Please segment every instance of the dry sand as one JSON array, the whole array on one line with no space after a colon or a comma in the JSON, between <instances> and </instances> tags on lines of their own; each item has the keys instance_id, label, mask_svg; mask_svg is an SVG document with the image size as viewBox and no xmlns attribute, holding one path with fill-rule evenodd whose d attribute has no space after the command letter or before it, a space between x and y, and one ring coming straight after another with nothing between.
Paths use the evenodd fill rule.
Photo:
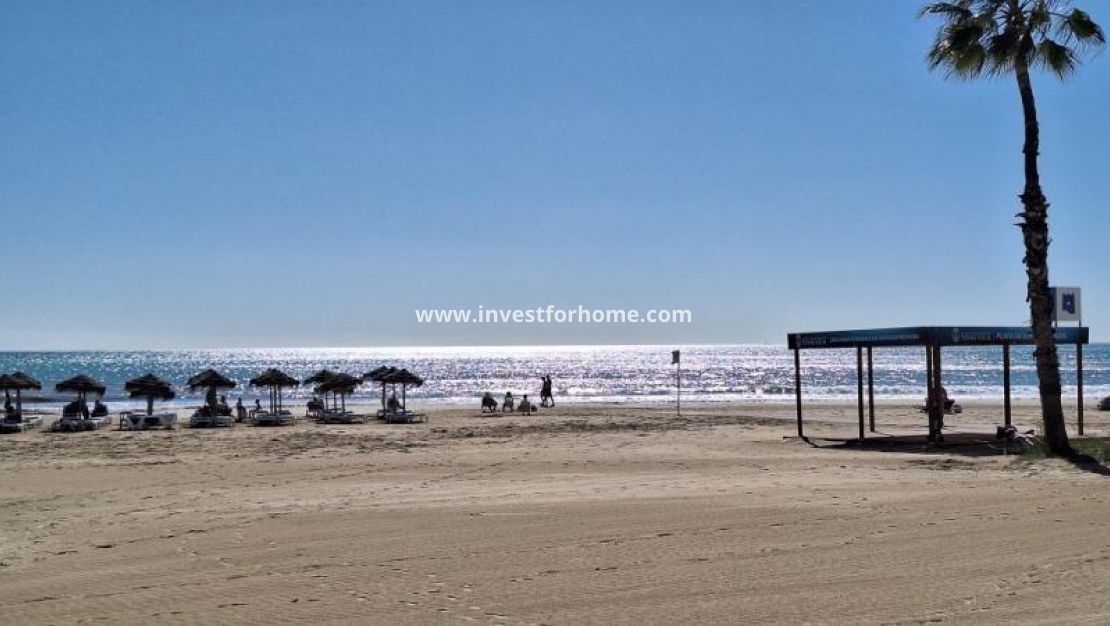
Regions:
<instances>
[{"instance_id":1,"label":"dry sand","mask_svg":"<svg viewBox=\"0 0 1110 626\"><path fill-rule=\"evenodd\" d=\"M1110 623L1110 478L1052 461L1026 463L961 448L930 452L916 446L890 451L811 445L793 438L792 406L694 406L680 419L664 407L562 406L535 416L480 417L475 410L440 410L427 425L298 426L162 432L28 433L0 438L0 623L577 623L773 622L866 623L975 622ZM811 408L813 434L854 436L854 406ZM907 407L881 406L881 432L921 431L922 417ZM986 433L1000 420L997 406L973 406L949 424ZM1087 413L1090 433L1110 433L1108 414ZM1018 422L1033 423L1034 408L1022 405Z\"/></svg>"}]
</instances>

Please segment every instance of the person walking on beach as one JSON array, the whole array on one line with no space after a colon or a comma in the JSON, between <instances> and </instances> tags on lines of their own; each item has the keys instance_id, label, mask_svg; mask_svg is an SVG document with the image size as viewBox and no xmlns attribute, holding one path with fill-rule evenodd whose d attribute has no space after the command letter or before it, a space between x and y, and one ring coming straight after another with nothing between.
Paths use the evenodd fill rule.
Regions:
<instances>
[{"instance_id":1,"label":"person walking on beach","mask_svg":"<svg viewBox=\"0 0 1110 626\"><path fill-rule=\"evenodd\" d=\"M552 389L552 381L550 375L548 375L541 378L542 383L541 390L541 407L555 406Z\"/></svg>"}]
</instances>

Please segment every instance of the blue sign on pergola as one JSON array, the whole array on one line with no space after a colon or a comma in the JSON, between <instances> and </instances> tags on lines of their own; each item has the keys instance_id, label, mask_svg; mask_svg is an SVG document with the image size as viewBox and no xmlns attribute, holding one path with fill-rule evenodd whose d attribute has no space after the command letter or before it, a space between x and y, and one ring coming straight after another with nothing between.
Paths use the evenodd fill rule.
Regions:
<instances>
[{"instance_id":1,"label":"blue sign on pergola","mask_svg":"<svg viewBox=\"0 0 1110 626\"><path fill-rule=\"evenodd\" d=\"M924 347L926 355L927 397L934 398L934 390L941 387L941 348L946 347L1001 346L1003 351L1003 378L1005 425L1011 424L1010 346L1015 345L1033 345L1035 340L1029 327L928 326L801 333L788 334L788 348L794 352L797 429L798 437L804 437L801 374L801 351L809 349L857 349L857 382L859 439L865 438L864 415L864 352L866 352L867 409L871 431L875 432L873 369L872 352L875 347ZM1089 343L1089 329L1085 327L1063 327L1055 329L1056 344L1075 344L1077 358L1078 434L1083 436L1083 369L1082 346ZM942 425L930 422L930 436L938 435Z\"/></svg>"}]
</instances>

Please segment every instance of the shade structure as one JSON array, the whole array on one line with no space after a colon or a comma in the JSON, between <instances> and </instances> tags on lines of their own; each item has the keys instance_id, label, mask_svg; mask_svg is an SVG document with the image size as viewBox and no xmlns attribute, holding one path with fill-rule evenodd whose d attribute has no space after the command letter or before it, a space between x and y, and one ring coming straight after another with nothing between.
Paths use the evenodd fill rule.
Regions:
<instances>
[{"instance_id":1,"label":"shade structure","mask_svg":"<svg viewBox=\"0 0 1110 626\"><path fill-rule=\"evenodd\" d=\"M147 416L153 415L153 404L155 400L172 400L176 395L171 384L151 373L144 375L126 382L123 389L133 398L147 398Z\"/></svg>"},{"instance_id":2,"label":"shade structure","mask_svg":"<svg viewBox=\"0 0 1110 626\"><path fill-rule=\"evenodd\" d=\"M225 388L229 389L237 386L237 383L229 379L213 369L207 369L190 378L186 384L189 388L194 390L200 388Z\"/></svg>"},{"instance_id":3,"label":"shade structure","mask_svg":"<svg viewBox=\"0 0 1110 626\"><path fill-rule=\"evenodd\" d=\"M42 385L38 380L20 371L18 371L8 374L0 375L0 389L9 390L42 390Z\"/></svg>"},{"instance_id":4,"label":"shade structure","mask_svg":"<svg viewBox=\"0 0 1110 626\"><path fill-rule=\"evenodd\" d=\"M219 373L212 369L206 369L190 378L186 385L192 390L203 388L207 389L205 403L212 410L214 415L217 408L216 389L228 389L236 387L237 383Z\"/></svg>"},{"instance_id":5,"label":"shade structure","mask_svg":"<svg viewBox=\"0 0 1110 626\"><path fill-rule=\"evenodd\" d=\"M102 395L106 392L107 387L86 375L82 374L70 378L60 382L55 385L56 392L67 392L76 393L81 400L90 392Z\"/></svg>"},{"instance_id":6,"label":"shade structure","mask_svg":"<svg viewBox=\"0 0 1110 626\"><path fill-rule=\"evenodd\" d=\"M7 392L16 391L16 408L17 412L21 412L21 392L24 390L41 390L42 386L40 382L32 377L19 371L8 374L0 375L0 388Z\"/></svg>"},{"instance_id":7,"label":"shade structure","mask_svg":"<svg viewBox=\"0 0 1110 626\"><path fill-rule=\"evenodd\" d=\"M291 376L275 368L269 368L258 376L250 380L250 385L260 387L268 387L270 392L270 401L271 413L276 413L282 409L282 403L281 390L285 387L290 387L300 385L299 381Z\"/></svg>"},{"instance_id":8,"label":"shade structure","mask_svg":"<svg viewBox=\"0 0 1110 626\"><path fill-rule=\"evenodd\" d=\"M424 379L406 369L401 369L388 374L384 375L382 379L384 383L393 384L400 384L402 387L402 410L406 410L406 391L407 387L418 387L424 385Z\"/></svg>"},{"instance_id":9,"label":"shade structure","mask_svg":"<svg viewBox=\"0 0 1110 626\"><path fill-rule=\"evenodd\" d=\"M381 402L382 409L386 408L386 393L385 389L387 384L385 378L399 370L395 367L381 366L363 375L363 380L373 382L380 383L382 387Z\"/></svg>"},{"instance_id":10,"label":"shade structure","mask_svg":"<svg viewBox=\"0 0 1110 626\"><path fill-rule=\"evenodd\" d=\"M804 439L801 358L802 351L812 349L854 349L856 353L858 440L865 439L864 356L866 352L867 410L871 431L875 432L875 413L872 352L875 348L898 347L914 347L925 348L925 380L929 427L927 442L942 443L945 411L941 402L935 401L943 392L942 348L956 348L976 346L996 346L1002 348L1004 425L1012 426L1010 370L1011 346L1036 344L1029 326L922 326L908 327L845 330L787 334L787 346L794 354L794 388L798 437ZM1055 327L1054 340L1057 345L1074 344L1076 352L1076 423L1079 436L1084 435L1083 346L1090 343L1089 327Z\"/></svg>"},{"instance_id":11,"label":"shade structure","mask_svg":"<svg viewBox=\"0 0 1110 626\"><path fill-rule=\"evenodd\" d=\"M344 373L333 373L331 377L320 383L315 390L317 393L333 395L333 403L337 404L341 403L341 410L345 410L345 397L353 392L356 387L363 382L360 378Z\"/></svg>"},{"instance_id":12,"label":"shade structure","mask_svg":"<svg viewBox=\"0 0 1110 626\"><path fill-rule=\"evenodd\" d=\"M304 379L304 384L320 384L325 382L337 374L328 368L324 368Z\"/></svg>"}]
</instances>

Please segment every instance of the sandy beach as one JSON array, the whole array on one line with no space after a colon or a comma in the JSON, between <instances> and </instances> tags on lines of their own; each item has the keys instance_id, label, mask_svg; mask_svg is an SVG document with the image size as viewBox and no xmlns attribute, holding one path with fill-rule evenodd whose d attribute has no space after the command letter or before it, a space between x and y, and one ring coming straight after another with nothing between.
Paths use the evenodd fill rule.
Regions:
<instances>
[{"instance_id":1,"label":"sandy beach","mask_svg":"<svg viewBox=\"0 0 1110 626\"><path fill-rule=\"evenodd\" d=\"M427 425L298 426L162 432L27 433L0 438L3 495L0 501L0 607L6 623L701 623L1104 622L1110 618L1110 540L1105 531L1110 502L1104 477L1053 461L1028 462L961 449L881 451L794 440L791 405L689 407L681 419L668 406L564 405L533 416L483 416L471 409L436 410ZM854 406L809 407L813 435L853 437ZM880 432L921 432L921 416L908 406L883 405ZM993 405L974 405L949 423L963 430L989 432L1001 412ZM1110 432L1108 413L1088 412L1089 433ZM1018 423L1034 424L1034 406L1017 407Z\"/></svg>"}]
</instances>

